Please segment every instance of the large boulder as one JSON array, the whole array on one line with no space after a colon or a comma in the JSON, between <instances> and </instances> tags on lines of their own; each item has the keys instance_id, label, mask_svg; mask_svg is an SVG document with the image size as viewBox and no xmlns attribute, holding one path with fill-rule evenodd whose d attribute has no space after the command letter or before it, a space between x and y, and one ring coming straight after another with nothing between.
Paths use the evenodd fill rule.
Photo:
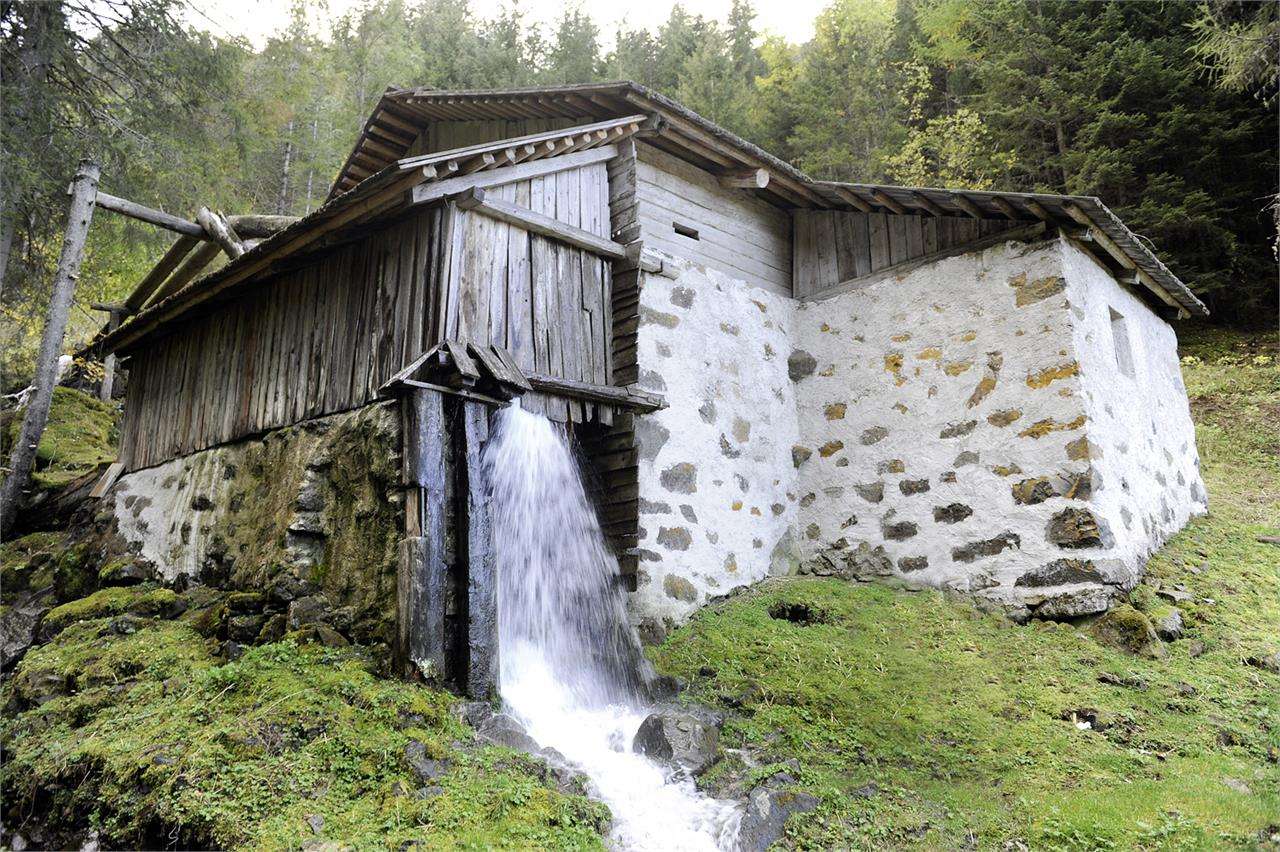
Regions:
<instances>
[{"instance_id":1,"label":"large boulder","mask_svg":"<svg viewBox=\"0 0 1280 852\"><path fill-rule=\"evenodd\" d=\"M782 838L787 819L793 814L815 810L819 803L817 798L808 794L787 790L780 790L758 787L749 794L746 809L740 825L737 849L741 852L764 852Z\"/></svg>"},{"instance_id":2,"label":"large boulder","mask_svg":"<svg viewBox=\"0 0 1280 852\"><path fill-rule=\"evenodd\" d=\"M650 714L641 724L633 740L632 750L653 759L675 763L695 775L701 774L716 761L719 741L719 728L708 718L702 718L692 713L674 710L665 710Z\"/></svg>"},{"instance_id":3,"label":"large boulder","mask_svg":"<svg viewBox=\"0 0 1280 852\"><path fill-rule=\"evenodd\" d=\"M12 666L17 663L35 641L37 629L41 619L49 609L48 601L51 596L51 589L33 595L24 593L12 606L0 606L0 670L6 671Z\"/></svg>"}]
</instances>

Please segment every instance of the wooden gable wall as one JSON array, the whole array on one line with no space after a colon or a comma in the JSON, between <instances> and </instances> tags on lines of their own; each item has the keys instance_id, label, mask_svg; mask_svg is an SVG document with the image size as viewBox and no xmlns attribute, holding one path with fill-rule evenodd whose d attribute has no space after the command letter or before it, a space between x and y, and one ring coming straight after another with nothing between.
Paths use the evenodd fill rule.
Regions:
<instances>
[{"instance_id":1,"label":"wooden gable wall","mask_svg":"<svg viewBox=\"0 0 1280 852\"><path fill-rule=\"evenodd\" d=\"M175 326L170 333L139 348L133 355L122 433L121 459L129 471L304 420L369 404L383 383L426 349L449 337L502 343L526 371L597 384L611 383L611 272L609 263L594 254L448 203L415 212L293 269L263 280L244 295ZM606 165L601 162L491 188L489 193L606 237L610 230ZM584 422L598 416L596 405L530 393L525 404L555 420Z\"/></svg>"}]
</instances>

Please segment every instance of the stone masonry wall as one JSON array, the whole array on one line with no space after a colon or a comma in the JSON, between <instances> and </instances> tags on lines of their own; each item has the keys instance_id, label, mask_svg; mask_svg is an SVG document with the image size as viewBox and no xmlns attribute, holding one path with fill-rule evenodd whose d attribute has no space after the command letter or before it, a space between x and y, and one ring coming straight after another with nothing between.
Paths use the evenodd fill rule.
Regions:
<instances>
[{"instance_id":1,"label":"stone masonry wall","mask_svg":"<svg viewBox=\"0 0 1280 852\"><path fill-rule=\"evenodd\" d=\"M786 571L791 555L790 531L796 514L795 472L790 455L798 436L794 387L788 377L789 339L794 301L676 258L663 257L667 270L675 270L675 279L647 274L642 285L638 356L641 386L664 394L669 407L637 419L641 539L636 592L630 597L633 616L650 639L710 599L776 571Z\"/></svg>"},{"instance_id":2,"label":"stone masonry wall","mask_svg":"<svg viewBox=\"0 0 1280 852\"><path fill-rule=\"evenodd\" d=\"M1169 327L1066 243L1054 241L1032 246L1011 243L946 260L802 307L796 315L795 346L813 358L812 373L797 384L801 434L798 532L807 572L935 586L975 593L1043 618L1098 612L1138 579L1141 561L1159 537L1115 533L1124 503L1158 506L1163 530L1177 529L1195 509L1198 485L1191 428ZM1135 398L1130 383L1116 382L1107 301L1117 301L1133 320L1130 338L1145 337L1153 354L1150 390ZM1176 422L1162 436L1147 429L1148 412L1163 412ZM1123 473L1099 457L1126 455L1108 446L1128 440L1132 448ZM1184 499L1151 491L1157 470Z\"/></svg>"},{"instance_id":3,"label":"stone masonry wall","mask_svg":"<svg viewBox=\"0 0 1280 852\"><path fill-rule=\"evenodd\" d=\"M402 534L402 496L399 486L400 423L395 403L383 403L270 432L264 436L207 450L122 476L112 492L118 531L169 582L185 576L216 587L269 594L283 605L302 598L313 606L331 607L353 637L371 643L392 641L395 627L398 542Z\"/></svg>"},{"instance_id":4,"label":"stone masonry wall","mask_svg":"<svg viewBox=\"0 0 1280 852\"><path fill-rule=\"evenodd\" d=\"M1207 497L1200 474L1194 427L1180 370L1175 332L1084 252L1065 242L1062 249L1075 350L1083 383L1091 464L1099 484L1093 495L1098 515L1108 520L1115 544L1111 554L1137 572L1147 556L1192 517L1207 511ZM1130 351L1131 371L1122 370L1113 323L1118 313Z\"/></svg>"}]
</instances>

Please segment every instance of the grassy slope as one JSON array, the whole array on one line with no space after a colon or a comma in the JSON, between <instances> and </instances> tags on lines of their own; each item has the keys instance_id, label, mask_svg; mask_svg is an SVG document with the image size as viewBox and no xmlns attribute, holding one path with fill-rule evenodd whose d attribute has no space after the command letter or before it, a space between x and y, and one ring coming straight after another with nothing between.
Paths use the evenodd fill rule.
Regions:
<instances>
[{"instance_id":1,"label":"grassy slope","mask_svg":"<svg viewBox=\"0 0 1280 852\"><path fill-rule=\"evenodd\" d=\"M77 390L58 386L54 391L48 422L37 449L36 469L32 478L36 489L54 490L95 468L101 463L113 461L116 456L116 424L118 408ZM21 427L23 410L17 410L9 420L3 445L6 456Z\"/></svg>"},{"instance_id":2,"label":"grassy slope","mask_svg":"<svg viewBox=\"0 0 1280 852\"><path fill-rule=\"evenodd\" d=\"M1280 677L1243 664L1245 657L1280 648L1280 548L1255 541L1280 520L1280 381L1274 341L1213 332L1189 335L1184 344L1184 372L1198 425L1199 446L1213 511L1186 528L1150 562L1149 576L1164 584L1183 583L1198 599L1184 608L1189 637L1171 645L1166 660L1144 660L1104 647L1076 626L1040 623L1021 628L938 593L913 594L831 581L778 581L704 612L657 651L659 668L690 680L692 698L711 704L746 702L726 723L726 742L753 752L765 776L775 762L799 759L801 786L821 796L821 810L792 819L788 837L799 846L953 847L976 842L982 849L1017 840L1035 849L1204 848L1256 845L1260 830L1280 823ZM826 623L803 626L769 617L769 607L777 601L801 602L826 613ZM1065 716L1081 708L1099 711L1099 729L1081 730ZM1100 683L1101 675L1114 675L1130 686ZM1193 641L1204 642L1204 654L1191 657Z\"/></svg>"}]
</instances>

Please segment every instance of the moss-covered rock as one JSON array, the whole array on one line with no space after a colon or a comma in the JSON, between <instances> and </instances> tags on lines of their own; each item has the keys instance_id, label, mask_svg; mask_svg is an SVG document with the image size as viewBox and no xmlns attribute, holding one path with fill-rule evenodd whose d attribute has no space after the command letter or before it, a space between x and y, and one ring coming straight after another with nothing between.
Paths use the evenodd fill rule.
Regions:
<instances>
[{"instance_id":1,"label":"moss-covered rock","mask_svg":"<svg viewBox=\"0 0 1280 852\"><path fill-rule=\"evenodd\" d=\"M3 692L8 709L0 723L0 736L6 756L0 781L7 812L31 817L22 830L33 847L74 848L91 826L104 846L123 848L298 848L309 843L329 843L346 848L599 848L609 815L603 805L558 792L533 760L500 748L474 744L467 728L450 712L451 696L404 683L378 679L362 651L278 643L250 649L237 662L221 662L186 621L109 618L71 624L50 644L31 650ZM447 770L426 790L403 757L410 742L422 743L426 752L447 761Z\"/></svg>"},{"instance_id":2,"label":"moss-covered rock","mask_svg":"<svg viewBox=\"0 0 1280 852\"><path fill-rule=\"evenodd\" d=\"M47 639L53 637L75 622L125 614L144 616L174 615L185 605L176 593L170 589L149 584L132 586L120 586L104 588L84 598L63 604L51 610L45 617L41 625L41 635Z\"/></svg>"},{"instance_id":3,"label":"moss-covered rock","mask_svg":"<svg viewBox=\"0 0 1280 852\"><path fill-rule=\"evenodd\" d=\"M53 586L56 561L64 535L56 532L41 532L31 534L0 544L0 602L11 604L23 593L42 590Z\"/></svg>"},{"instance_id":4,"label":"moss-covered rock","mask_svg":"<svg viewBox=\"0 0 1280 852\"><path fill-rule=\"evenodd\" d=\"M1091 627L1092 632L1099 642L1135 655L1153 658L1159 658L1165 656L1165 650L1150 620L1147 616L1130 605L1125 604L1116 607L1098 618Z\"/></svg>"}]
</instances>

